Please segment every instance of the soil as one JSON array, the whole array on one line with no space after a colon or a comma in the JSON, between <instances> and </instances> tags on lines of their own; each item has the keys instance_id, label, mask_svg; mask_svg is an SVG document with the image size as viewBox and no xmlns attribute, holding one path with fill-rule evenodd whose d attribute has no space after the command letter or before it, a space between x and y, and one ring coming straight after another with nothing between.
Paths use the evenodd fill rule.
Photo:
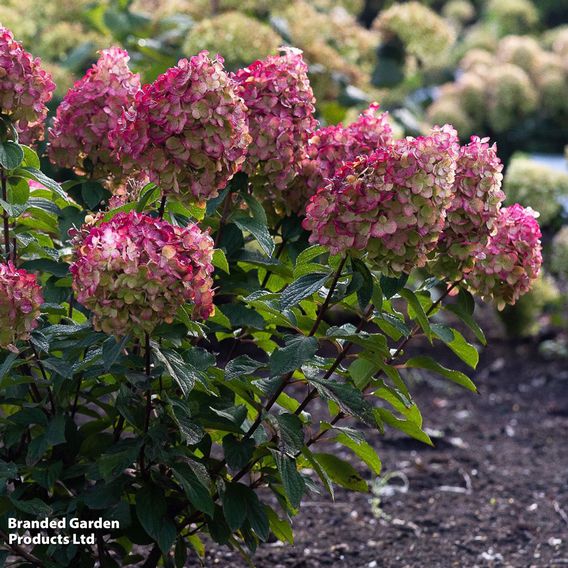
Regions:
<instances>
[{"instance_id":1,"label":"soil","mask_svg":"<svg viewBox=\"0 0 568 568\"><path fill-rule=\"evenodd\" d=\"M502 341L485 350L474 378L481 392L478 396L429 376L418 379L411 389L424 417L424 423L436 445L432 448L389 430L384 436L368 431L367 438L376 447L383 462L381 481L377 482L361 467L368 480L382 486L380 500L372 507L373 494L350 493L338 490L334 503L327 494L309 496L294 522L296 538L294 547L274 542L259 548L253 559L258 568L305 568L338 567L360 568L539 567L554 568L568 565L568 364L564 361L543 361L534 344L511 345ZM237 552L210 544L204 565L237 568L248 566Z\"/></svg>"}]
</instances>

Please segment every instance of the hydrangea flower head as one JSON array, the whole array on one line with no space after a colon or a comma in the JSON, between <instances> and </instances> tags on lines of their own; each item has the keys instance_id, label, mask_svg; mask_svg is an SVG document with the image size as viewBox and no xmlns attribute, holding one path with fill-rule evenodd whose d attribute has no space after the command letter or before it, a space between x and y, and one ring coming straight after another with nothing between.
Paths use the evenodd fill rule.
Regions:
<instances>
[{"instance_id":1,"label":"hydrangea flower head","mask_svg":"<svg viewBox=\"0 0 568 568\"><path fill-rule=\"evenodd\" d=\"M362 156L340 168L332 179L312 197L307 207L304 228L312 232L310 242L327 245L333 253L366 251L384 273L397 274L425 265L428 255L435 247L445 222L446 212L452 202L457 158L459 149L456 131L451 126L435 127L430 136L401 140L370 155Z\"/></svg>"},{"instance_id":2,"label":"hydrangea flower head","mask_svg":"<svg viewBox=\"0 0 568 568\"><path fill-rule=\"evenodd\" d=\"M288 192L281 196L285 200L288 210L295 212L302 211L305 207L309 198L327 180L332 178L336 170L340 168L344 163L352 161L360 155L370 154L378 149L393 144L393 132L388 120L388 113L378 113L379 105L374 103L360 115L356 121L346 126L341 124L328 126L318 129L310 139L307 147L308 157L302 163L301 171Z\"/></svg>"},{"instance_id":3,"label":"hydrangea flower head","mask_svg":"<svg viewBox=\"0 0 568 568\"><path fill-rule=\"evenodd\" d=\"M506 196L501 189L503 165L497 155L495 145L489 145L488 140L473 136L469 144L461 147L458 159L455 184L455 196L447 212L446 224L437 247L439 255L432 268L438 276L454 281L460 278L463 272L470 269L477 254L483 252L495 230L501 204Z\"/></svg>"},{"instance_id":4,"label":"hydrangea flower head","mask_svg":"<svg viewBox=\"0 0 568 568\"><path fill-rule=\"evenodd\" d=\"M43 302L43 298L41 288L37 281L36 276L22 269L16 269L10 261L9 264L0 263L0 348L6 348L18 352L14 344L19 340L29 340L31 332L37 327L40 314L40 307Z\"/></svg>"},{"instance_id":5,"label":"hydrangea flower head","mask_svg":"<svg viewBox=\"0 0 568 568\"><path fill-rule=\"evenodd\" d=\"M315 98L307 76L307 66L303 59L301 51L293 48L285 48L280 56L270 56L265 59L256 61L246 68L240 70L234 75L239 85L239 92L249 110L249 126L253 141L242 170L252 176L258 176L257 183L270 198L277 197L278 193L286 188L296 175L302 161L306 156L306 145L316 126L316 121L313 115Z\"/></svg>"},{"instance_id":6,"label":"hydrangea flower head","mask_svg":"<svg viewBox=\"0 0 568 568\"><path fill-rule=\"evenodd\" d=\"M496 224L496 232L483 252L480 253L472 271L466 275L466 283L473 292L485 300L493 300L499 309L503 309L506 304L513 304L524 294L530 290L532 284L539 274L542 263L541 231L536 218L538 214L529 208L525 208L518 204L501 208Z\"/></svg>"},{"instance_id":7,"label":"hydrangea flower head","mask_svg":"<svg viewBox=\"0 0 568 568\"><path fill-rule=\"evenodd\" d=\"M22 45L14 39L12 32L6 28L0 26L0 112L9 116L17 130L19 134L21 142L28 144L34 143L43 137L43 126L48 110L46 105L51 99L55 86L49 73L42 68L40 59L34 57L23 49Z\"/></svg>"},{"instance_id":8,"label":"hydrangea flower head","mask_svg":"<svg viewBox=\"0 0 568 568\"><path fill-rule=\"evenodd\" d=\"M121 160L128 170L146 172L152 181L159 185L165 194L179 194L197 202L215 197L241 167L250 141L245 104L236 92L237 85L225 71L222 57L210 58L205 50L187 60L183 59L136 95L134 104L122 114L118 127L110 134Z\"/></svg>"},{"instance_id":9,"label":"hydrangea flower head","mask_svg":"<svg viewBox=\"0 0 568 568\"><path fill-rule=\"evenodd\" d=\"M118 214L109 221L94 225L75 235L75 260L70 269L73 279L73 288L78 301L93 312L93 323L96 329L119 336L129 333L151 333L158 324L172 322L179 307L188 302L193 303L193 317L205 319L213 314L212 267L213 242L209 235L193 224L185 228L175 227L166 222L146 215L131 212Z\"/></svg>"},{"instance_id":10,"label":"hydrangea flower head","mask_svg":"<svg viewBox=\"0 0 568 568\"><path fill-rule=\"evenodd\" d=\"M119 161L115 155L108 135L116 126L124 108L132 103L135 95L140 89L140 76L131 72L128 66L129 56L125 50L114 47L101 51L98 60L66 95L57 110L57 114L50 132L49 158L54 164L88 173L97 178L111 176L116 180L122 178L122 169Z\"/></svg>"}]
</instances>

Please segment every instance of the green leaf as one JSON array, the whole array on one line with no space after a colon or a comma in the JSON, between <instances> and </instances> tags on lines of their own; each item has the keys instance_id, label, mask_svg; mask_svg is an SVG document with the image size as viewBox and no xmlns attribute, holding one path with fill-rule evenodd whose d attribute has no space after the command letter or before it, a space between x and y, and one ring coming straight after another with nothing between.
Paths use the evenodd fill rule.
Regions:
<instances>
[{"instance_id":1,"label":"green leaf","mask_svg":"<svg viewBox=\"0 0 568 568\"><path fill-rule=\"evenodd\" d=\"M32 179L55 193L59 197L68 202L69 198L59 184L44 174L39 169L31 167L24 167L18 169L14 174L28 179Z\"/></svg>"},{"instance_id":2,"label":"green leaf","mask_svg":"<svg viewBox=\"0 0 568 568\"><path fill-rule=\"evenodd\" d=\"M140 213L143 212L149 202L153 202L159 197L160 191L158 187L153 183L149 183L143 188L141 192L140 197L136 206L136 212Z\"/></svg>"},{"instance_id":3,"label":"green leaf","mask_svg":"<svg viewBox=\"0 0 568 568\"><path fill-rule=\"evenodd\" d=\"M194 387L196 382L200 380L199 372L185 361L177 352L171 349L159 349L157 344L152 341L152 351L155 356L164 366L168 374L174 379L181 389L184 396L188 395Z\"/></svg>"},{"instance_id":4,"label":"green leaf","mask_svg":"<svg viewBox=\"0 0 568 568\"><path fill-rule=\"evenodd\" d=\"M25 513L36 517L37 518L43 518L51 516L53 512L52 508L41 500L37 498L33 498L28 500L19 500L12 498L9 499L16 509Z\"/></svg>"},{"instance_id":5,"label":"green leaf","mask_svg":"<svg viewBox=\"0 0 568 568\"><path fill-rule=\"evenodd\" d=\"M178 426L182 437L188 445L193 445L198 444L205 435L204 431L199 424L192 420L190 411L187 405L184 401L174 399L170 401L174 420Z\"/></svg>"},{"instance_id":6,"label":"green leaf","mask_svg":"<svg viewBox=\"0 0 568 568\"><path fill-rule=\"evenodd\" d=\"M61 414L60 414L51 419L45 434L47 443L51 446L55 446L66 442L65 434L65 417Z\"/></svg>"},{"instance_id":7,"label":"green leaf","mask_svg":"<svg viewBox=\"0 0 568 568\"><path fill-rule=\"evenodd\" d=\"M222 249L215 249L213 255L212 264L217 268L224 271L225 273L230 274L229 265L225 254Z\"/></svg>"},{"instance_id":8,"label":"green leaf","mask_svg":"<svg viewBox=\"0 0 568 568\"><path fill-rule=\"evenodd\" d=\"M22 165L25 166L34 168L39 169L40 167L40 160L37 154L33 149L28 146L24 145L20 145L21 149L23 150L24 156Z\"/></svg>"},{"instance_id":9,"label":"green leaf","mask_svg":"<svg viewBox=\"0 0 568 568\"><path fill-rule=\"evenodd\" d=\"M299 506L306 488L305 481L298 471L296 464L296 460L285 454L275 450L270 450L273 456L280 474L285 494L293 508L297 509Z\"/></svg>"},{"instance_id":10,"label":"green leaf","mask_svg":"<svg viewBox=\"0 0 568 568\"><path fill-rule=\"evenodd\" d=\"M321 245L314 245L305 249L297 256L295 266L298 267L310 263L314 259L324 254L328 254L328 249Z\"/></svg>"},{"instance_id":11,"label":"green leaf","mask_svg":"<svg viewBox=\"0 0 568 568\"><path fill-rule=\"evenodd\" d=\"M121 355L129 339L127 334L121 341L117 341L114 337L110 337L103 342L102 351L103 360L105 371L108 372Z\"/></svg>"},{"instance_id":12,"label":"green leaf","mask_svg":"<svg viewBox=\"0 0 568 568\"><path fill-rule=\"evenodd\" d=\"M111 481L122 474L124 470L131 467L136 461L143 443L135 440L133 441L124 441L111 448L109 452L104 454L99 458L98 463L99 472L107 484Z\"/></svg>"},{"instance_id":13,"label":"green leaf","mask_svg":"<svg viewBox=\"0 0 568 568\"><path fill-rule=\"evenodd\" d=\"M278 348L272 353L269 363L271 375L276 376L284 375L297 369L305 362L311 360L317 351L318 347L317 339L313 337L297 336L292 336L286 343L285 347Z\"/></svg>"},{"instance_id":14,"label":"green leaf","mask_svg":"<svg viewBox=\"0 0 568 568\"><path fill-rule=\"evenodd\" d=\"M255 448L255 441L251 438L241 440L232 434L227 434L223 439L223 447L225 458L229 467L235 470L241 469L245 467L251 459Z\"/></svg>"},{"instance_id":15,"label":"green leaf","mask_svg":"<svg viewBox=\"0 0 568 568\"><path fill-rule=\"evenodd\" d=\"M356 440L343 432L336 437L336 441L349 448L364 462L373 470L376 475L380 475L382 467L380 459L373 447L369 443L364 440Z\"/></svg>"},{"instance_id":16,"label":"green leaf","mask_svg":"<svg viewBox=\"0 0 568 568\"><path fill-rule=\"evenodd\" d=\"M380 283L381 289L385 298L389 299L403 289L406 284L408 280L408 274L402 274L401 276L396 278L388 277L383 275L380 279Z\"/></svg>"},{"instance_id":17,"label":"green leaf","mask_svg":"<svg viewBox=\"0 0 568 568\"><path fill-rule=\"evenodd\" d=\"M283 290L280 303L282 310L287 310L297 305L304 299L319 291L325 284L331 273L320 274L322 273L314 273L310 274L306 274L294 281Z\"/></svg>"},{"instance_id":18,"label":"green leaf","mask_svg":"<svg viewBox=\"0 0 568 568\"><path fill-rule=\"evenodd\" d=\"M274 242L266 225L258 220L247 216L243 214L240 214L231 220L242 230L250 232L258 242L262 249L268 256L272 256L275 246Z\"/></svg>"},{"instance_id":19,"label":"green leaf","mask_svg":"<svg viewBox=\"0 0 568 568\"><path fill-rule=\"evenodd\" d=\"M417 296L410 290L405 288L399 291L400 296L407 300L408 304L408 314L411 319L416 319L428 339L432 342L432 330L427 316Z\"/></svg>"},{"instance_id":20,"label":"green leaf","mask_svg":"<svg viewBox=\"0 0 568 568\"><path fill-rule=\"evenodd\" d=\"M28 181L21 178L11 178L17 181L14 184L11 180L8 185L8 202L11 204L22 205L27 204L30 196L30 189ZM34 205L40 200L35 199ZM58 208L55 207L56 214L57 214ZM49 202L51 205L54 205Z\"/></svg>"},{"instance_id":21,"label":"green leaf","mask_svg":"<svg viewBox=\"0 0 568 568\"><path fill-rule=\"evenodd\" d=\"M368 487L367 483L355 469L351 465L332 454L324 453L314 453L314 457L321 467L328 475L333 482L349 490L360 492L368 492Z\"/></svg>"},{"instance_id":22,"label":"green leaf","mask_svg":"<svg viewBox=\"0 0 568 568\"><path fill-rule=\"evenodd\" d=\"M293 532L291 524L288 519L280 519L273 509L267 506L266 505L265 510L268 517L271 531L278 540L282 542L287 542L290 544L294 544Z\"/></svg>"},{"instance_id":23,"label":"green leaf","mask_svg":"<svg viewBox=\"0 0 568 568\"><path fill-rule=\"evenodd\" d=\"M284 413L276 416L276 420L278 429L279 436L285 451L292 455L299 453L302 449L304 445L304 435L302 423L300 419L297 415L289 413Z\"/></svg>"},{"instance_id":24,"label":"green leaf","mask_svg":"<svg viewBox=\"0 0 568 568\"><path fill-rule=\"evenodd\" d=\"M362 285L357 291L357 295L360 308L365 309L371 300L374 288L374 282L373 277L367 266L360 259L354 258L351 261L353 270L361 276L362 280Z\"/></svg>"},{"instance_id":25,"label":"green leaf","mask_svg":"<svg viewBox=\"0 0 568 568\"><path fill-rule=\"evenodd\" d=\"M6 141L4 142L0 142L0 166L4 167L7 170L14 170L21 164L24 158L24 152L20 145L11 141Z\"/></svg>"},{"instance_id":26,"label":"green leaf","mask_svg":"<svg viewBox=\"0 0 568 568\"><path fill-rule=\"evenodd\" d=\"M444 307L444 309L453 313L454 314L473 331L477 339L482 345L486 345L487 341L484 333L471 314L463 309L459 304L449 304Z\"/></svg>"},{"instance_id":27,"label":"green leaf","mask_svg":"<svg viewBox=\"0 0 568 568\"><path fill-rule=\"evenodd\" d=\"M69 272L69 264L61 262L56 262L52 260L44 258L45 259L39 259L24 261L21 266L27 270L52 274L60 278L68 276Z\"/></svg>"},{"instance_id":28,"label":"green leaf","mask_svg":"<svg viewBox=\"0 0 568 568\"><path fill-rule=\"evenodd\" d=\"M203 512L213 519L214 513L214 504L208 489L201 483L196 475L192 470L190 466L184 463L176 463L172 468L174 476L182 486L191 504L198 510Z\"/></svg>"},{"instance_id":29,"label":"green leaf","mask_svg":"<svg viewBox=\"0 0 568 568\"><path fill-rule=\"evenodd\" d=\"M136 514L142 526L146 532L159 546L163 554L167 554L176 539L177 531L174 523L166 514L167 506L163 491L153 485L145 485L140 489L136 495Z\"/></svg>"},{"instance_id":30,"label":"green leaf","mask_svg":"<svg viewBox=\"0 0 568 568\"><path fill-rule=\"evenodd\" d=\"M393 413L386 409L382 408L376 408L374 411L379 419L393 428L403 432L414 438L431 446L434 446L430 438L417 423L411 420L397 418Z\"/></svg>"},{"instance_id":31,"label":"green leaf","mask_svg":"<svg viewBox=\"0 0 568 568\"><path fill-rule=\"evenodd\" d=\"M472 368L475 369L479 361L479 354L475 347L467 342L461 333L458 331L442 324L432 324L431 327L436 336L442 340L458 357Z\"/></svg>"},{"instance_id":32,"label":"green leaf","mask_svg":"<svg viewBox=\"0 0 568 568\"><path fill-rule=\"evenodd\" d=\"M372 409L370 405L364 398L362 393L349 384L341 383L331 380L324 381L316 378L309 378L309 382L315 386L321 398L335 402L343 412L358 418L367 424L372 425L374 424Z\"/></svg>"},{"instance_id":33,"label":"green leaf","mask_svg":"<svg viewBox=\"0 0 568 568\"><path fill-rule=\"evenodd\" d=\"M459 371L449 369L443 366L430 357L428 356L416 356L406 361L404 365L407 368L418 368L432 370L469 390L473 392L477 392L477 388L470 378L463 373Z\"/></svg>"},{"instance_id":34,"label":"green leaf","mask_svg":"<svg viewBox=\"0 0 568 568\"><path fill-rule=\"evenodd\" d=\"M335 494L332 481L327 473L320 465L315 458L313 454L306 445L302 449L302 454L307 460L313 470L315 471L333 500L335 500Z\"/></svg>"},{"instance_id":35,"label":"green leaf","mask_svg":"<svg viewBox=\"0 0 568 568\"><path fill-rule=\"evenodd\" d=\"M246 355L242 355L235 358L228 363L225 368L225 380L233 380L249 375L253 375L256 370L264 366L262 362L257 361Z\"/></svg>"},{"instance_id":36,"label":"green leaf","mask_svg":"<svg viewBox=\"0 0 568 568\"><path fill-rule=\"evenodd\" d=\"M269 535L269 521L264 507L260 502L255 492L251 489L243 484L234 482L228 484L223 495L223 511L228 524L232 531L236 531L241 527L247 518L252 528L261 540L266 541Z\"/></svg>"}]
</instances>

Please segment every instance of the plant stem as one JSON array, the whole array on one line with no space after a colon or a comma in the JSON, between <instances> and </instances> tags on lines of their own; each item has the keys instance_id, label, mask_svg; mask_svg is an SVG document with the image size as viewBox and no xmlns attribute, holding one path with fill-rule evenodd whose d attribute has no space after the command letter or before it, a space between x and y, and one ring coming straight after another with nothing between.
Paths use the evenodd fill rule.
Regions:
<instances>
[{"instance_id":1,"label":"plant stem","mask_svg":"<svg viewBox=\"0 0 568 568\"><path fill-rule=\"evenodd\" d=\"M151 352L150 337L147 332L145 335L145 374L149 384L151 380ZM146 404L144 426L144 434L148 433L152 409L152 397L151 385L150 383L146 395ZM143 476L146 476L145 453L145 444L143 444L140 450L139 459L140 469Z\"/></svg>"},{"instance_id":2,"label":"plant stem","mask_svg":"<svg viewBox=\"0 0 568 568\"><path fill-rule=\"evenodd\" d=\"M251 426L243 436L243 440L250 439L263 421L263 413L268 412L276 402L280 395L285 389L294 374L293 370L282 377L279 385L265 405L259 412L257 417ZM347 260L347 256L344 256L338 266L324 302L318 311L315 321L307 337L313 337L317 331L320 324L330 303L344 266ZM256 462L252 462L236 474L234 478L236 480L240 479ZM226 460L222 460L215 469L214 474L218 473L226 464Z\"/></svg>"},{"instance_id":3,"label":"plant stem","mask_svg":"<svg viewBox=\"0 0 568 568\"><path fill-rule=\"evenodd\" d=\"M7 210L3 208L3 228L5 251L6 262L9 262L11 259L10 248L10 232L9 215ZM7 187L7 181L6 172L4 167L0 166L0 178L1 192L2 200L7 203L8 202Z\"/></svg>"},{"instance_id":4,"label":"plant stem","mask_svg":"<svg viewBox=\"0 0 568 568\"><path fill-rule=\"evenodd\" d=\"M322 378L322 382L328 380L343 361L348 354L354 343L350 341L345 344L332 365L326 372ZM298 416L317 395L317 388L311 388L302 402L295 412ZM365 324L372 313L374 307L371 303L366 310L355 331L357 335L362 329Z\"/></svg>"},{"instance_id":5,"label":"plant stem","mask_svg":"<svg viewBox=\"0 0 568 568\"><path fill-rule=\"evenodd\" d=\"M420 325L415 325L409 334L399 345L395 351L385 362L388 365L398 358L406 346L414 337L420 329ZM446 291L433 303L427 311L426 316L430 316L433 312L461 281L456 281L447 287ZM308 447L319 440L329 429L327 430L321 430L306 443ZM347 416L346 414L341 411L330 421L331 427ZM373 378L370 382L375 379L377 379L384 373L381 369ZM304 403L311 393L309 393L300 406L305 407ZM368 389L369 384L363 390L363 394Z\"/></svg>"},{"instance_id":6,"label":"plant stem","mask_svg":"<svg viewBox=\"0 0 568 568\"><path fill-rule=\"evenodd\" d=\"M158 212L158 216L160 220L163 219L164 213L165 213L165 209L167 198L167 197L168 196L164 195L161 200Z\"/></svg>"},{"instance_id":7,"label":"plant stem","mask_svg":"<svg viewBox=\"0 0 568 568\"><path fill-rule=\"evenodd\" d=\"M47 384L47 389L48 397L52 411L52 414L55 415L56 413L56 409L54 401L53 395L45 369L41 361L38 353L34 346L30 341L30 346L34 355L37 365L41 373L42 377Z\"/></svg>"},{"instance_id":8,"label":"plant stem","mask_svg":"<svg viewBox=\"0 0 568 568\"><path fill-rule=\"evenodd\" d=\"M223 207L221 215L219 227L215 236L214 243L214 247L217 249L222 235L222 231L229 213L229 211L231 200L231 192L229 191L225 197L223 203Z\"/></svg>"}]
</instances>

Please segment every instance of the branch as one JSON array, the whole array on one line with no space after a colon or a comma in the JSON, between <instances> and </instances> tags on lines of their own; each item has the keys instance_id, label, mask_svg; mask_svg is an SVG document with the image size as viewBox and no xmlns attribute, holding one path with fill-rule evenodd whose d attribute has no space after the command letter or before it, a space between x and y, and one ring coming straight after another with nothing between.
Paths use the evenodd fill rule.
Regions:
<instances>
[{"instance_id":1,"label":"branch","mask_svg":"<svg viewBox=\"0 0 568 568\"><path fill-rule=\"evenodd\" d=\"M22 557L33 564L40 567L44 567L44 562L39 559L32 554L28 552L22 547L18 545L13 543L9 545L9 537L4 531L0 530L0 536L5 540L5 545L11 549L15 554Z\"/></svg>"}]
</instances>

